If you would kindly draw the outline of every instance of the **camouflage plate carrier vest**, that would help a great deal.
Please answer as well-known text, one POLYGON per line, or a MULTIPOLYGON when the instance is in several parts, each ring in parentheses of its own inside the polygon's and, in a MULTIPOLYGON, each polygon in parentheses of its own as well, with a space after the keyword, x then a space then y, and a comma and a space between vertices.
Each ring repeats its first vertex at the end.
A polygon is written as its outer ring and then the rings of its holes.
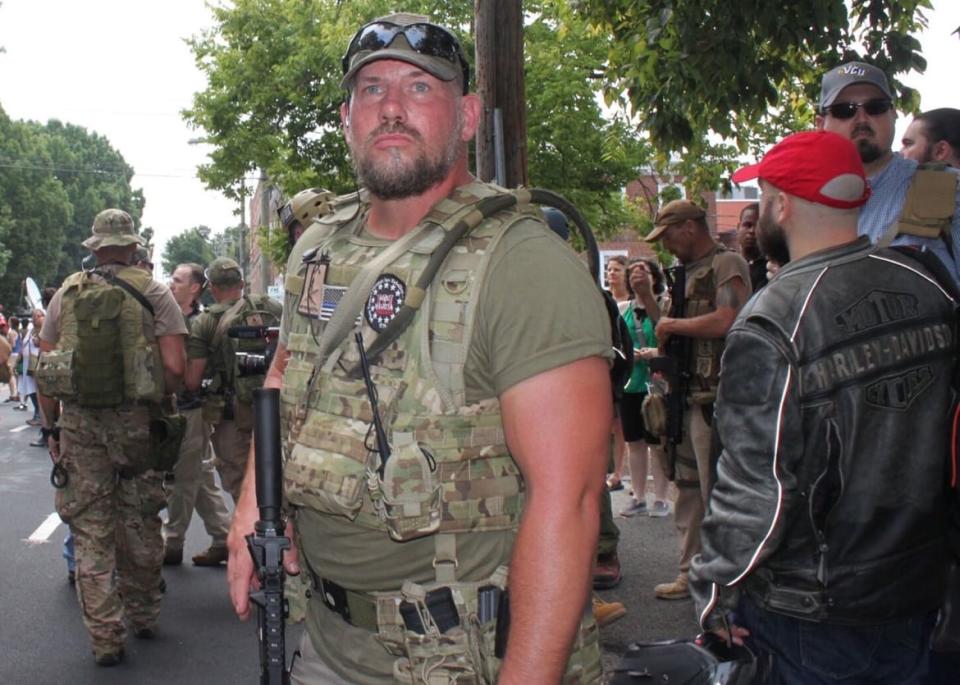
MULTIPOLYGON (((131 403, 158 404, 163 397, 164 387, 163 367, 157 342, 146 339, 143 322, 144 305, 121 287, 97 278, 92 273, 80 272, 68 277, 64 282, 59 324, 59 337, 56 349, 41 356, 37 379, 42 393, 82 407, 109 408, 131 403)), ((116 278, 124 281, 142 294, 151 281, 151 275, 135 267, 125 267, 115 273, 116 278)))
POLYGON ((211 392, 220 392, 232 387, 238 403, 251 404, 253 400, 253 391, 263 386, 266 374, 254 374, 240 375, 237 363, 237 353, 264 355, 268 345, 263 338, 230 338, 226 330, 233 326, 258 326, 271 327, 279 325, 282 307, 264 295, 244 295, 238 301, 228 304, 214 304, 206 310, 217 317, 215 333, 211 345, 217 352, 211 392))
MULTIPOLYGON (((400 338, 371 363, 371 374, 377 388, 381 413, 393 451, 380 484, 370 482, 379 465, 379 456, 367 448, 372 414, 363 379, 348 373, 360 359, 351 335, 326 360, 315 358, 325 322, 292 314, 287 346, 290 354, 283 381, 282 408, 288 433, 285 473, 286 494, 292 504, 350 518, 361 525, 388 532, 396 541, 432 533, 516 529, 522 508, 523 484, 520 472, 506 448, 497 398, 465 404, 463 372, 478 289, 490 250, 509 225, 524 215, 506 212, 479 225, 465 245, 457 245, 438 274, 418 315, 400 338)), ((367 241, 354 231, 363 221, 346 221, 356 214, 357 205, 351 205, 315 223, 316 259, 331 250, 336 256, 326 269, 326 286, 345 287, 382 248, 383 241, 367 241)), ((412 285, 444 234, 440 224, 493 191, 489 186, 471 184, 436 205, 421 225, 420 239, 383 270, 408 285, 412 285)), ((376 334, 365 319, 361 327, 367 347, 376 334)), ((304 274, 289 280, 296 288, 287 294, 299 297, 304 274)))
MULTIPOLYGON (((404 333, 370 364, 392 453, 382 477, 376 472, 380 464, 371 430, 372 414, 362 376, 349 373, 360 361, 352 333, 325 360, 317 357, 325 322, 297 314, 301 293, 311 280, 309 259, 286 278, 286 301, 291 322, 287 343, 289 357, 283 379, 280 408, 285 431, 284 489, 290 504, 348 518, 360 525, 386 532, 397 542, 434 534, 438 559, 457 560, 453 533, 517 529, 523 508, 524 483, 519 469, 506 448, 498 398, 466 403, 463 373, 481 283, 496 243, 517 220, 543 216, 535 209, 504 211, 486 219, 453 248, 425 294, 412 287, 445 233, 481 199, 505 191, 495 186, 474 182, 437 203, 417 228, 420 237, 382 270, 407 284, 407 298, 426 295, 418 313, 404 333)), ((394 675, 401 682, 427 682, 412 674, 431 664, 429 683, 494 683, 499 663, 492 653, 492 626, 476 637, 463 637, 458 628, 434 640, 405 631, 397 609, 402 593, 377 593, 379 634, 386 649, 399 656, 394 675)), ((316 248, 311 259, 315 265, 328 252, 324 283, 335 288, 347 286, 369 261, 384 250, 383 241, 370 241, 358 233, 365 219, 365 206, 351 203, 314 223, 304 237, 316 248)), ((600 670, 597 627, 587 612, 564 683, 599 682, 600 670)), ((505 583, 506 568, 483 582, 458 582, 454 574, 443 577, 441 571, 457 564, 437 563, 437 585, 451 586, 459 608, 476 610, 478 586, 505 583)), ((377 334, 359 311, 366 348, 377 334)), ((406 582, 403 598, 410 594, 413 584, 406 582)))
MULTIPOLYGON (((714 401, 719 382, 720 362, 724 346, 724 338, 705 339, 699 338, 691 338, 690 352, 691 356, 687 367, 691 375, 689 386, 690 399, 694 404, 701 405, 708 404, 714 401)), ((712 256, 709 268, 701 270, 688 284, 687 289, 686 317, 691 318, 711 313, 717 309, 716 302, 717 287, 716 278, 716 258, 728 250, 719 244, 712 256)))

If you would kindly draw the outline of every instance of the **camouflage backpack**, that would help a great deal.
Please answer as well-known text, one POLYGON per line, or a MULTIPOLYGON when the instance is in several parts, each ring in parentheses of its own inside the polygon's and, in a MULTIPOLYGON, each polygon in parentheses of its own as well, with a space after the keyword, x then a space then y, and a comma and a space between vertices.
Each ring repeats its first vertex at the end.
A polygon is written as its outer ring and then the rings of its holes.
POLYGON ((163 370, 158 345, 145 336, 143 321, 144 308, 153 316, 153 307, 142 293, 152 279, 148 273, 133 267, 127 267, 114 274, 109 271, 79 272, 65 280, 60 315, 59 339, 56 350, 42 355, 36 375, 42 393, 83 407, 110 408, 133 402, 156 404, 162 399, 164 387, 163 370))
POLYGON ((250 404, 253 400, 253 391, 263 386, 265 374, 244 373, 238 362, 244 354, 262 355, 266 354, 267 342, 264 338, 236 338, 228 335, 229 329, 235 326, 255 326, 272 327, 280 325, 281 306, 265 295, 245 295, 238 300, 223 313, 218 322, 211 345, 214 350, 219 349, 222 356, 222 366, 223 372, 222 385, 225 389, 232 388, 238 404, 250 404))

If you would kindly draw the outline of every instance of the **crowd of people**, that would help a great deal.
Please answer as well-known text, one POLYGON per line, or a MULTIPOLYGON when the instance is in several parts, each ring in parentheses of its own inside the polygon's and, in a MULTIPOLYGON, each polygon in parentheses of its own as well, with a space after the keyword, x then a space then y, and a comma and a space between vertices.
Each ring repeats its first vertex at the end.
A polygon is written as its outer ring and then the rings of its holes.
POLYGON ((903 155, 892 152, 895 109, 886 76, 874 66, 853 61, 824 74, 816 130, 787 137, 733 181, 758 179, 763 198, 740 212, 737 251, 718 243, 702 206, 686 198, 662 205, 645 240, 672 263, 615 257, 605 265, 612 310, 584 264, 528 197, 475 179, 469 171, 467 147, 478 127, 483 103, 470 91, 469 66, 455 34, 419 15, 393 14, 360 27, 344 53, 341 121, 361 191, 338 199, 319 188, 298 193, 279 213, 292 239, 282 305, 246 292, 242 268, 231 258, 177 266, 167 286, 152 279, 153 264, 127 212, 109 208, 97 215, 86 242, 96 264, 67 278, 25 328, 12 318, 1 325, 12 400, 29 409, 54 462, 56 510, 71 529, 75 586, 97 665, 112 666, 124 659, 127 635, 150 640, 158 629, 163 564, 181 564, 187 527, 196 509, 211 540, 194 565, 228 564, 229 594, 238 617, 249 617, 255 572, 246 541, 258 517, 251 445, 253 388, 280 388, 285 507, 294 543, 283 564, 302 586, 305 627, 291 676, 293 683, 600 683, 599 629, 626 613, 631 598, 605 603, 588 590, 616 588, 622 576, 616 523, 673 515, 679 541, 677 574, 650 589, 661 601, 691 600, 703 630, 751 649, 758 683, 954 683, 960 671, 943 647, 958 630, 944 620, 950 565, 960 549, 955 446, 949 441, 957 390, 958 216, 956 110, 934 110, 916 118, 903 139, 903 155), (269 370, 240 369, 245 354, 266 352, 266 333, 238 343, 232 327, 280 331, 269 370), (614 513, 609 491, 623 488, 628 472, 633 490, 628 506, 614 513), (610 373, 621 350, 633 350, 629 375, 610 373), (214 474, 235 504, 231 518, 214 474), (214 304, 198 305, 206 288, 214 304))

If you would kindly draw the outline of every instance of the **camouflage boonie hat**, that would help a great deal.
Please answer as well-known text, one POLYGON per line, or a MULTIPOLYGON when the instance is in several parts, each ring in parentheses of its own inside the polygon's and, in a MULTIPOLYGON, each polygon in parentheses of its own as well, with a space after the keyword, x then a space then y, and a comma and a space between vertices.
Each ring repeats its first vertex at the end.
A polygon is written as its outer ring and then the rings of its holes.
POLYGON ((117 209, 106 209, 97 214, 94 220, 92 228, 92 236, 83 242, 83 246, 91 250, 97 250, 103 247, 114 246, 126 246, 136 244, 142 244, 142 239, 136 232, 132 218, 127 212, 117 209))
POLYGON ((210 285, 219 286, 234 285, 243 282, 243 273, 238 263, 232 259, 224 257, 220 257, 211 262, 205 272, 205 276, 210 285))

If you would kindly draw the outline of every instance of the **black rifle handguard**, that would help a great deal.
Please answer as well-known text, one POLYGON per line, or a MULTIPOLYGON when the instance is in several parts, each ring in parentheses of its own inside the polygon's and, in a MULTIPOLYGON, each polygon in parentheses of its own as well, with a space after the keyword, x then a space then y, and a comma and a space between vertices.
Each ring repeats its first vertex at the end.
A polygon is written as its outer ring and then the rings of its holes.
MULTIPOLYGON (((668 381, 669 391, 665 398, 667 414, 667 449, 669 462, 674 465, 676 458, 676 448, 683 440, 683 419, 690 376, 688 366, 690 362, 691 339, 686 336, 671 335, 665 345, 666 357, 651 365, 651 369, 662 372, 668 381)), ((676 319, 686 318, 686 268, 682 264, 665 270, 665 275, 668 282, 671 296, 671 304, 669 316, 676 319)))
POLYGON ((254 390, 254 408, 255 428, 254 435, 256 490, 259 519, 255 526, 255 533, 246 537, 248 548, 253 559, 261 589, 250 592, 250 599, 258 608, 258 621, 260 648, 260 685, 288 685, 291 677, 286 667, 285 646, 285 621, 287 614, 287 605, 283 595, 285 575, 283 565, 283 553, 292 545, 285 533, 285 523, 282 516, 282 467, 279 418, 279 389, 261 389, 254 390))

